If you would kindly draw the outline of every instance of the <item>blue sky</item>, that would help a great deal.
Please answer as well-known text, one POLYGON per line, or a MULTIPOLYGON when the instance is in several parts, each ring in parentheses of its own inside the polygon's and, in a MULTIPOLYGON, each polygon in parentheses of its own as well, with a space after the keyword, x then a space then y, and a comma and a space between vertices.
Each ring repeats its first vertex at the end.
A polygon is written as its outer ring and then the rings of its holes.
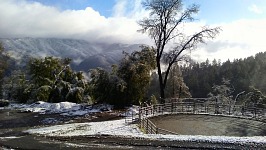
MULTIPOLYGON (((0 10, 4 13, 0 13, 0 38, 35 37, 71 38, 78 39, 83 39, 92 42, 113 43, 144 44, 152 45, 153 41, 146 34, 142 34, 136 31, 140 28, 136 22, 149 14, 141 6, 141 0, 0 0, 0 10)), ((200 5, 200 11, 196 17, 198 21, 186 25, 189 32, 195 32, 203 26, 218 26, 222 28, 222 31, 217 38, 207 42, 206 46, 201 44, 193 54, 193 58, 202 61, 215 58, 224 61, 228 59, 232 60, 236 58, 244 58, 253 55, 257 53, 266 51, 266 42, 264 41, 266 33, 266 0, 183 0, 185 6, 195 3, 200 5)))
MULTIPOLYGON (((200 11, 197 17, 198 19, 206 21, 209 23, 215 23, 228 22, 233 21, 237 19, 249 19, 264 18, 266 17, 265 13, 266 9, 266 0, 184 0, 185 5, 189 5, 194 3, 200 5, 200 11)), ((113 9, 115 5, 118 0, 28 0, 33 1, 42 3, 42 4, 56 7, 62 10, 68 10, 66 9, 75 10, 81 10, 87 7, 91 7, 102 15, 106 17, 111 17, 113 14, 113 9)))
POLYGON ((263 11, 265 11, 266 1, 264 0, 188 0, 195 3, 199 3, 200 7, 200 10, 199 17, 211 23, 230 22, 239 19, 249 19, 253 18, 253 19, 257 18, 261 18, 265 17, 265 12, 263 15, 263 11), (255 7, 254 10, 252 10, 252 7, 255 7))
POLYGON ((101 15, 108 17, 112 15, 112 11, 113 7, 115 4, 116 0, 28 0, 31 1, 39 2, 46 5, 47 5, 56 7, 62 10, 70 9, 73 10, 82 10, 86 8, 87 7, 91 7, 95 10, 100 12, 101 15))

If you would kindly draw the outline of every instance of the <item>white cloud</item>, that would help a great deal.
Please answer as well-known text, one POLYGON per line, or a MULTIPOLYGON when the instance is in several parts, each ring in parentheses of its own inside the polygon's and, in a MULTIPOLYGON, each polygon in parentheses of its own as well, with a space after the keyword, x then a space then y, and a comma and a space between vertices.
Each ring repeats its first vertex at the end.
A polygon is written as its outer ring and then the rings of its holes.
POLYGON ((256 5, 255 4, 251 5, 248 9, 250 11, 257 14, 262 14, 263 12, 263 10, 259 7, 256 5))
POLYGON ((149 13, 149 12, 142 8, 142 4, 141 4, 143 0, 116 0, 116 4, 113 9, 113 16, 118 17, 125 17, 130 18, 135 20, 139 20, 139 19, 144 17, 148 17, 149 13))
POLYGON ((114 14, 113 15, 117 17, 121 17, 125 16, 126 12, 127 0, 117 0, 116 4, 113 9, 114 14))
POLYGON ((237 20, 233 22, 221 24, 216 26, 221 26, 223 31, 217 36, 217 38, 200 47, 199 50, 194 52, 195 57, 202 61, 206 60, 207 58, 212 59, 217 58, 215 59, 220 59, 225 62, 228 59, 232 60, 235 58, 243 58, 248 57, 260 52, 266 51, 266 44, 265 40, 266 30, 265 28, 266 24, 266 19, 248 20, 237 20))
POLYGON ((7 1, 0 1, 0 10, 5 13, 0 13, 0 20, 1 24, 0 29, 0 37, 47 37, 70 38, 74 38, 85 39, 92 42, 112 42, 137 43, 149 40, 146 36, 136 32, 139 28, 134 18, 124 17, 125 9, 123 5, 115 7, 115 12, 117 16, 107 18, 101 15, 96 11, 92 8, 88 7, 84 10, 69 10, 61 11, 54 7, 46 6, 36 2, 29 2, 22 0, 11 0, 7 1))

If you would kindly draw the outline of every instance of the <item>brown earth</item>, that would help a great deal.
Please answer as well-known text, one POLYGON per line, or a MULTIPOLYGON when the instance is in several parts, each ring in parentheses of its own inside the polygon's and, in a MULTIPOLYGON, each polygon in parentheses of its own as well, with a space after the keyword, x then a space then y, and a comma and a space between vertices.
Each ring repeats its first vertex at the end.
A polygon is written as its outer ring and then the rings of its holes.
POLYGON ((182 135, 195 135, 218 136, 236 136, 240 137, 253 136, 266 136, 266 123, 264 122, 254 120, 237 118, 231 117, 218 116, 202 115, 178 114, 180 115, 167 115, 150 118, 151 121, 159 128, 165 129, 182 135))

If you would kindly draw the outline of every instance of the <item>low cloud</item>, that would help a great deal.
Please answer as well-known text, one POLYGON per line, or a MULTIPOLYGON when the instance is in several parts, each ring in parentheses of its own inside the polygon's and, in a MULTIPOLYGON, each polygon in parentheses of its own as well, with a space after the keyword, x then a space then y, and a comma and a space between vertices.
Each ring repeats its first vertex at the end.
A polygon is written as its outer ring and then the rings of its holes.
POLYGON ((266 31, 264 27, 266 26, 266 19, 249 20, 241 19, 243 20, 239 20, 229 23, 218 25, 221 26, 223 30, 218 37, 205 46, 205 51, 213 58, 218 58, 222 60, 222 61, 226 61, 228 59, 232 60, 235 58, 245 58, 260 52, 265 51, 266 44, 264 38, 266 31))

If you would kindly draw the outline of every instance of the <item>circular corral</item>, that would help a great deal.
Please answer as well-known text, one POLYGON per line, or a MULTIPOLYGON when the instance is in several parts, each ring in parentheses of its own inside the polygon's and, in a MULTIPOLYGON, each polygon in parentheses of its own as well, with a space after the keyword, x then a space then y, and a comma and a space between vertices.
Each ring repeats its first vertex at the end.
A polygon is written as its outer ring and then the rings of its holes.
POLYGON ((241 137, 246 136, 266 136, 266 123, 264 122, 247 119, 231 117, 224 116, 208 115, 201 115, 181 114, 177 114, 173 115, 165 115, 148 118, 159 128, 164 129, 182 135, 195 135, 218 136, 237 136, 241 137))

